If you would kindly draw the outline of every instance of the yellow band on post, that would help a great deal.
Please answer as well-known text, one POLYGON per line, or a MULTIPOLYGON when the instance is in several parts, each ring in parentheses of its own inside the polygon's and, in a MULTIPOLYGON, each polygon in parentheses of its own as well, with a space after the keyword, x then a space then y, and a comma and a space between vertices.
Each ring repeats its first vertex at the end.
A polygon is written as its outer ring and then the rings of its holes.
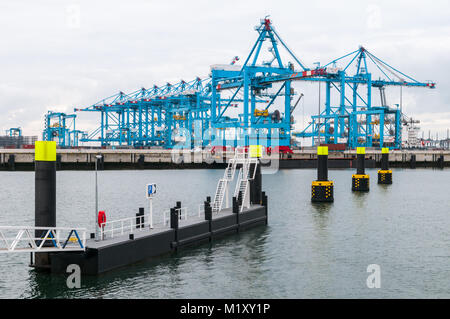
POLYGON ((388 154, 389 152, 389 148, 382 148, 382 154, 388 154))
POLYGON ((36 141, 35 144, 35 161, 56 161, 56 142, 54 141, 36 141))
POLYGON ((262 145, 250 145, 250 157, 253 158, 258 158, 262 157, 262 145))
POLYGON ((317 149, 317 154, 320 155, 328 155, 328 147, 326 146, 318 146, 317 149))
POLYGON ((365 154, 365 147, 357 147, 357 154, 365 154))
POLYGON ((313 181, 312 184, 312 186, 333 186, 333 181, 313 181))

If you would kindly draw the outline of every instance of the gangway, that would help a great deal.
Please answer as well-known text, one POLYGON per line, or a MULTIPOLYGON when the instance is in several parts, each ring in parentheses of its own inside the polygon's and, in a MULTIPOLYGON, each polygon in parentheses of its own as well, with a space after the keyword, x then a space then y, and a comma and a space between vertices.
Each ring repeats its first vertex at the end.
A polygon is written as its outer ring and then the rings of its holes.
POLYGON ((0 226, 0 253, 37 252, 85 251, 86 235, 86 228, 50 227, 15 226, 0 226), (36 233, 41 233, 43 236, 37 236, 36 233))

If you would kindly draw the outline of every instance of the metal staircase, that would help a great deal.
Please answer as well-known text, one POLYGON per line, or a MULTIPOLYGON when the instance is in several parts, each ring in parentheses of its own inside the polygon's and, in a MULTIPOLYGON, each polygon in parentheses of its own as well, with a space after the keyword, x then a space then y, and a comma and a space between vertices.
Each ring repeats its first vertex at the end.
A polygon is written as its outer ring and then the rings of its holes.
POLYGON ((225 197, 227 201, 226 205, 228 208, 228 191, 229 183, 233 181, 236 169, 236 161, 230 160, 226 169, 225 168, 224 176, 218 182, 214 199, 212 206, 212 211, 218 213, 222 208, 225 197))
POLYGON ((249 158, 247 152, 240 150, 236 150, 234 158, 229 160, 228 166, 225 170, 224 176, 218 182, 212 206, 212 211, 216 213, 222 209, 224 198, 226 201, 225 208, 229 208, 229 187, 234 178, 237 165, 243 165, 239 170, 238 179, 235 190, 234 195, 238 200, 240 212, 246 207, 250 207, 249 187, 249 181, 255 177, 258 162, 257 158, 249 158), (253 170, 251 170, 251 164, 255 164, 253 170))
POLYGON ((250 184, 250 180, 253 180, 255 176, 258 163, 258 160, 255 158, 245 158, 241 161, 242 167, 239 171, 238 178, 234 195, 238 199, 239 210, 242 212, 244 208, 250 206, 250 196, 249 192, 250 184), (251 168, 251 164, 255 164, 252 171, 251 168))

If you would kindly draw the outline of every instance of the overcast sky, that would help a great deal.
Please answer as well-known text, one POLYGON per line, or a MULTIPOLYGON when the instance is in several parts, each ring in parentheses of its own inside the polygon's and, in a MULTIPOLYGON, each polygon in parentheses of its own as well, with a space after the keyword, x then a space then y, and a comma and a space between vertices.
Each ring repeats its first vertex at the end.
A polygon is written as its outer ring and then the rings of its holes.
MULTIPOLYGON (((0 60, 1 70, 0 93, 0 129, 21 126, 25 135, 41 135, 45 113, 49 110, 71 113, 73 109, 88 106, 119 91, 130 92, 139 88, 208 76, 210 64, 229 63, 234 56, 245 58, 257 36, 254 28, 265 15, 269 15, 282 38, 307 66, 314 67, 314 62, 326 63, 363 45, 375 55, 420 81, 432 80, 437 82, 437 89, 403 89, 404 112, 420 120, 422 129, 444 137, 450 125, 450 82, 448 74, 450 67, 450 6, 448 1, 302 1, 173 1, 117 1, 105 0, 75 1, 51 0, 22 1, 2 1, 0 5, 0 60)), ((317 110, 317 84, 297 83, 295 89, 305 94, 304 103, 294 113, 301 128, 303 119, 317 110)), ((77 129, 91 130, 98 121, 97 114, 82 113, 77 120, 77 129)), ((388 104, 393 105, 399 101, 398 87, 387 91, 388 104)))

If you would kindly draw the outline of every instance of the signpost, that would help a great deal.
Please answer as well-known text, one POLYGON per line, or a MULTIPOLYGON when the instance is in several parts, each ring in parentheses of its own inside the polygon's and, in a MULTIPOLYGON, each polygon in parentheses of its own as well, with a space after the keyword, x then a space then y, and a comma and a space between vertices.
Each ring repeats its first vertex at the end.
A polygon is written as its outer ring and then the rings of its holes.
POLYGON ((149 218, 150 228, 153 229, 153 222, 152 205, 152 201, 153 197, 156 193, 156 183, 150 183, 152 184, 147 184, 146 189, 146 196, 149 200, 149 208, 150 214, 149 218))

